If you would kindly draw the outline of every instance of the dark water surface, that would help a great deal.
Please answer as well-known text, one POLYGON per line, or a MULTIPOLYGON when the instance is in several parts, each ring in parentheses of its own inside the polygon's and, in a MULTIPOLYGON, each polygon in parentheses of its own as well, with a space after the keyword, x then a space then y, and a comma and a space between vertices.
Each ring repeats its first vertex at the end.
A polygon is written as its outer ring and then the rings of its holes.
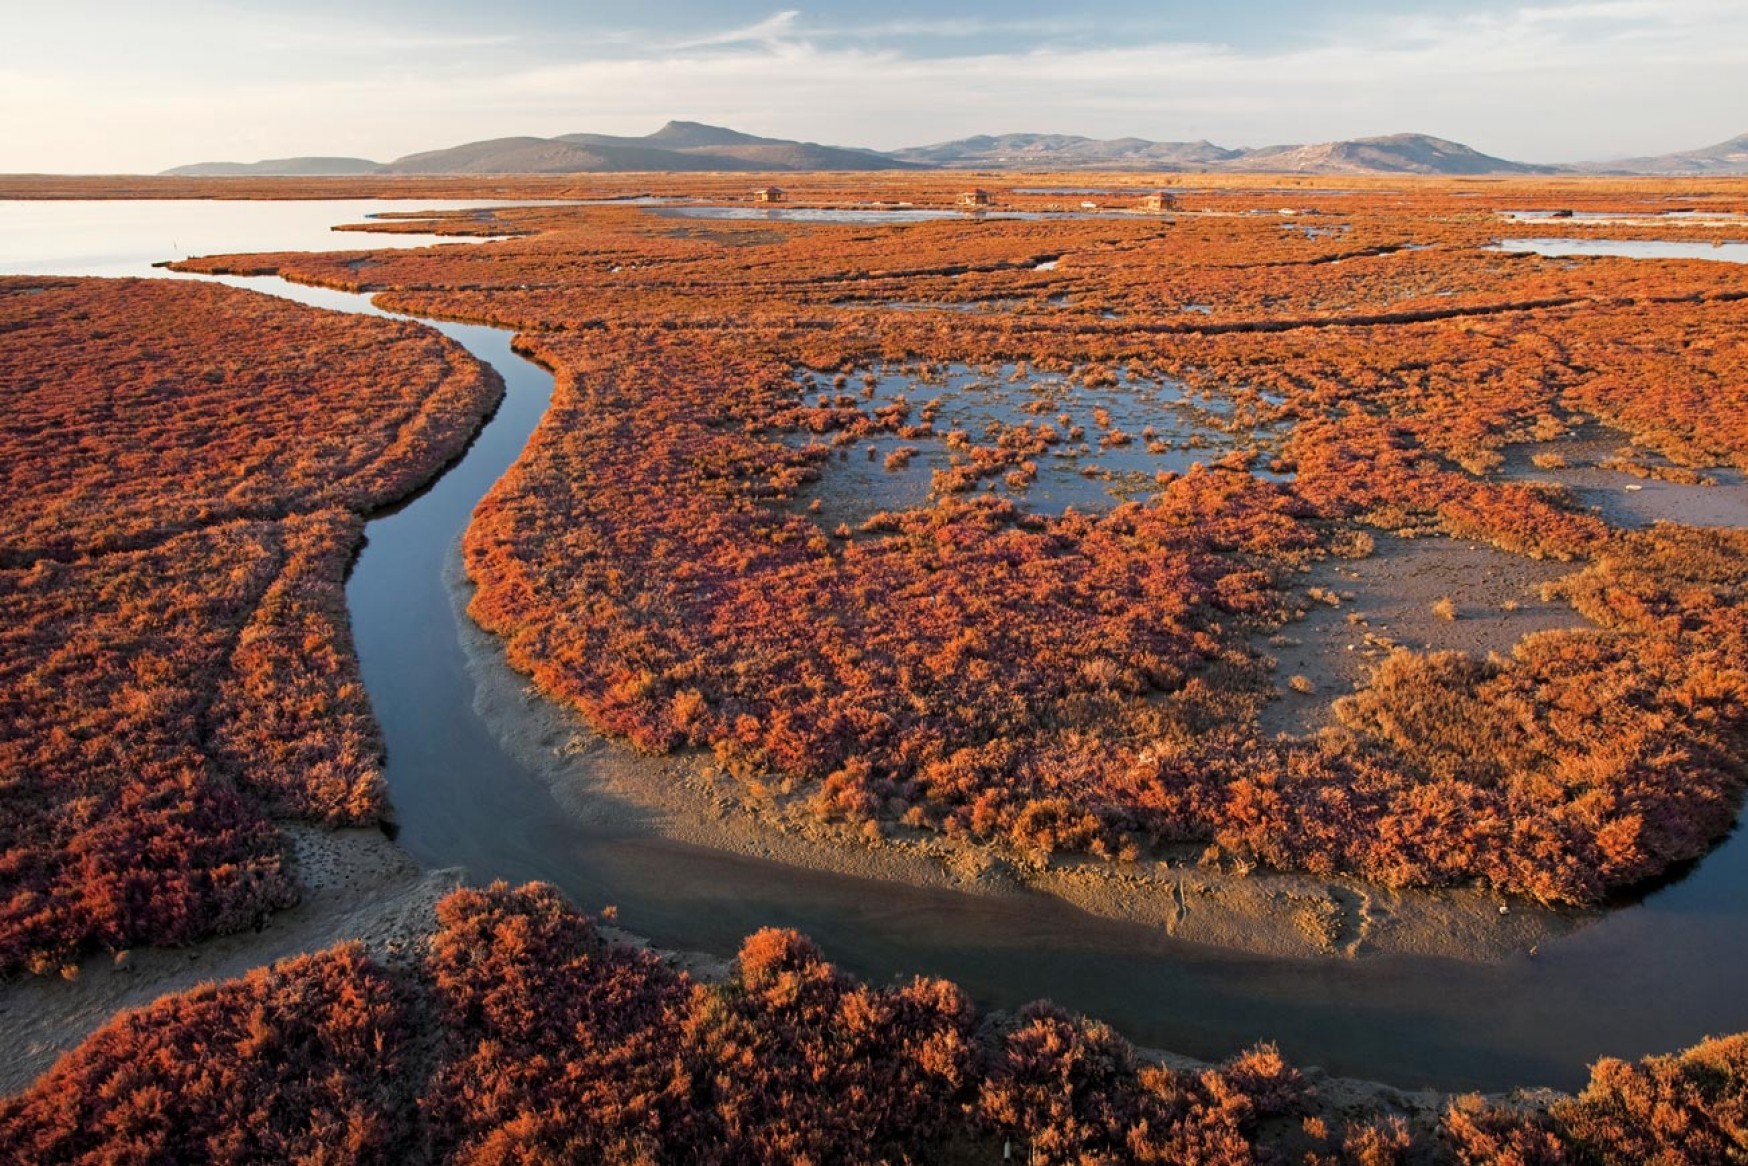
MULTIPOLYGON (((1012 1005, 1044 995, 1108 1020, 1136 1042, 1193 1055, 1222 1058, 1257 1040, 1274 1039, 1297 1062, 1402 1085, 1500 1089, 1521 1085, 1575 1086, 1594 1057, 1672 1051, 1712 1033, 1748 1030, 1748 846, 1739 833, 1681 878, 1567 938, 1543 944, 1539 954, 1495 964, 1403 957, 1316 961, 1249 957, 1171 941, 1155 929, 1099 919, 1041 894, 991 898, 823 874, 662 840, 624 824, 610 827, 577 818, 559 806, 546 786, 507 752, 480 717, 443 569, 478 500, 518 455, 549 401, 551 377, 508 351, 509 334, 486 327, 433 323, 504 374, 508 397, 461 461, 417 499, 372 521, 347 591, 362 670, 389 745, 389 778, 401 843, 429 866, 465 866, 474 879, 550 879, 588 909, 616 903, 625 925, 665 946, 729 953, 757 926, 790 925, 811 933, 833 960, 870 979, 922 973, 951 977, 988 1005, 1012 1005)), ((88 262, 85 257, 141 255, 127 203, 91 204, 62 223, 72 243, 61 256, 7 252, 24 204, 0 203, 0 272, 161 275, 144 260, 88 262)), ((258 279, 225 281, 333 309, 381 314, 364 297, 258 279)), ((281 250, 287 245, 275 213, 290 204, 248 203, 256 228, 251 250, 281 250)), ((388 241, 338 235, 325 246, 345 250, 388 241)), ((180 204, 192 231, 211 203, 180 204)), ((358 221, 359 210, 328 205, 330 222, 358 221)))

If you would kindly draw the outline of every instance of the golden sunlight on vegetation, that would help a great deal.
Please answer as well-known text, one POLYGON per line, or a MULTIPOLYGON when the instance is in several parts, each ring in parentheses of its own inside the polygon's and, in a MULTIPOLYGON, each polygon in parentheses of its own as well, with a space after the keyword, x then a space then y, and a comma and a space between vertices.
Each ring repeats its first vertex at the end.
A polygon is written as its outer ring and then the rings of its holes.
MULTIPOLYGON (((1551 200, 1606 211, 1660 197, 1643 185, 1475 188, 1435 181, 1326 194, 1289 221, 1272 210, 1290 195, 1225 181, 1181 190, 1177 212, 1027 219, 964 217, 910 224, 690 219, 621 206, 500 211, 526 238, 440 252, 197 260, 200 270, 280 270, 296 279, 380 292, 394 306, 521 328, 521 347, 558 371, 556 403, 522 459, 482 505, 466 542, 476 620, 507 638, 511 661, 600 727, 646 750, 706 749, 760 801, 776 796, 861 832, 922 827, 1040 858, 1060 849, 1132 856, 1159 842, 1211 843, 1210 855, 1417 887, 1479 882, 1549 902, 1587 903, 1701 853, 1727 829, 1741 797, 1748 644, 1742 636, 1741 541, 1664 526, 1628 535, 1558 488, 1501 472, 1513 443, 1552 442, 1595 420, 1615 428, 1646 465, 1748 468, 1748 269, 1704 262, 1559 261, 1487 249, 1493 239, 1531 229, 1494 211, 1551 200), (1315 738, 1268 738, 1255 725, 1274 688, 1255 646, 1313 600, 1294 579, 1316 557, 1369 555, 1372 531, 1480 540, 1510 553, 1571 564, 1576 576, 1558 591, 1595 626, 1540 634, 1497 660, 1400 653, 1337 707, 1338 724, 1315 738), (1100 481, 1099 459, 1148 451, 1185 464, 1122 482, 1126 500, 1067 510, 1028 503, 1059 464, 1100 481), (938 397, 960 369, 1034 393, 1039 376, 1061 385, 1018 419, 953 427, 938 397), (855 447, 873 474, 923 473, 922 500, 818 522, 855 447), (1202 410, 1208 433, 1177 441, 1112 413, 1141 386, 1173 386, 1202 410), (896 376, 915 388, 896 400, 875 387, 896 376), (1078 410, 1094 392, 1118 403, 1078 410)), ((848 178, 792 189, 791 203, 845 206, 848 178)), ((1050 197, 997 193, 1002 209, 1052 210, 1050 197)), ((918 207, 951 201, 924 177, 906 191, 918 207)), ((1464 597, 1452 593, 1434 610, 1462 622, 1464 597)))
POLYGON ((352 652, 340 582, 361 535, 361 515, 412 492, 457 451, 501 392, 497 380, 456 347, 421 326, 335 315, 224 287, 166 281, 0 280, 0 375, 7 423, 0 435, 0 594, 8 617, 0 633, 0 775, 0 969, 50 971, 86 947, 179 942, 243 927, 296 898, 271 816, 338 824, 374 823, 385 808, 379 738, 352 652))

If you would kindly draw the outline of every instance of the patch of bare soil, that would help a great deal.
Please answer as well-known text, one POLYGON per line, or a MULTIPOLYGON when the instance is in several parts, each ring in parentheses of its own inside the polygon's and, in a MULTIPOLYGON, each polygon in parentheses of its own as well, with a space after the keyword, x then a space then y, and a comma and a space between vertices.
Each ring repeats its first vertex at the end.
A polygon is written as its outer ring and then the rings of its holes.
POLYGON ((1739 470, 1718 467, 1695 472, 1676 467, 1663 458, 1630 444, 1625 435, 1592 423, 1554 441, 1516 445, 1508 449, 1499 475, 1511 481, 1556 483, 1571 490, 1581 504, 1593 509, 1605 520, 1620 527, 1637 528, 1663 521, 1699 526, 1748 527, 1748 477, 1739 470))
POLYGON ((1314 565, 1299 581, 1315 597, 1322 596, 1305 618, 1288 625, 1257 647, 1277 661, 1273 679, 1282 694, 1264 710, 1262 732, 1303 734, 1333 723, 1333 700, 1352 692, 1391 648, 1464 651, 1473 655, 1507 654, 1520 639, 1535 632, 1585 626, 1585 621, 1566 604, 1542 601, 1540 585, 1570 573, 1574 565, 1531 560, 1481 544, 1443 538, 1412 539, 1377 533, 1371 555, 1362 559, 1331 558, 1314 565))

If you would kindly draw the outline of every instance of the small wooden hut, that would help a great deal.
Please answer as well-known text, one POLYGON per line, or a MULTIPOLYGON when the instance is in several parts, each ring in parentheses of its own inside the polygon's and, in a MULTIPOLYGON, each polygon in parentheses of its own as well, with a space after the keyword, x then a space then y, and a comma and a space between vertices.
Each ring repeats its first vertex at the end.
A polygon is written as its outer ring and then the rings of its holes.
POLYGON ((782 188, 775 186, 767 186, 753 191, 754 202, 763 203, 775 203, 784 201, 785 193, 782 188))
POLYGON ((958 201, 959 206, 967 208, 986 208, 993 205, 993 197, 989 191, 981 188, 973 188, 961 194, 958 201))
POLYGON ((1163 212, 1175 210, 1177 205, 1176 198, 1173 193, 1165 191, 1154 191, 1144 196, 1141 203, 1141 209, 1150 212, 1163 212))

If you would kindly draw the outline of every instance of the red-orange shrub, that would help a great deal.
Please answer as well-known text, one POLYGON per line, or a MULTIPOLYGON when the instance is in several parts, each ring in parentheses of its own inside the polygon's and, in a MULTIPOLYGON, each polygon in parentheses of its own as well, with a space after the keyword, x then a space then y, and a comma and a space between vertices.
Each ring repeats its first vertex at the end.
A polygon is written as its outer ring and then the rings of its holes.
POLYGON ((353 945, 291 959, 231 981, 175 995, 108 1023, 20 1096, 0 1102, 0 1157, 18 1163, 255 1163, 275 1161, 390 1163, 403 1161, 411 1126, 403 1102, 414 1061, 408 1052, 414 1020, 392 980, 353 945))

